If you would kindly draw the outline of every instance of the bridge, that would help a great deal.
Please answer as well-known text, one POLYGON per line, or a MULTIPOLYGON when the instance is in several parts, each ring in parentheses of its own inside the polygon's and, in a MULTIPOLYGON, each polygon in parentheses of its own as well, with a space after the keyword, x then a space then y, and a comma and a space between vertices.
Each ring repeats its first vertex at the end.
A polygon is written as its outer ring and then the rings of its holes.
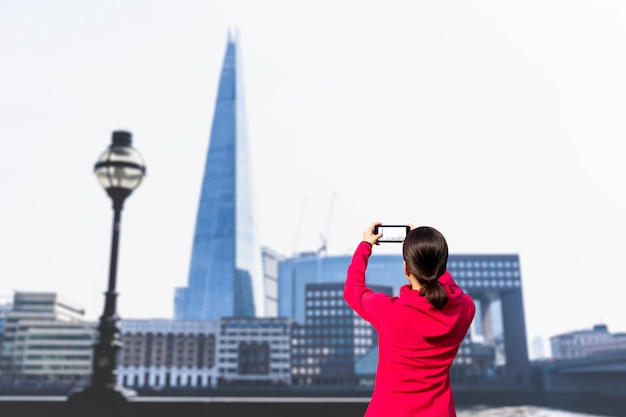
POLYGON ((578 359, 558 360, 547 361, 537 364, 536 383, 545 400, 549 404, 557 404, 561 407, 588 412, 592 410, 597 413, 600 406, 609 410, 621 410, 619 414, 604 414, 613 415, 623 415, 626 408, 626 352, 622 351, 578 359))

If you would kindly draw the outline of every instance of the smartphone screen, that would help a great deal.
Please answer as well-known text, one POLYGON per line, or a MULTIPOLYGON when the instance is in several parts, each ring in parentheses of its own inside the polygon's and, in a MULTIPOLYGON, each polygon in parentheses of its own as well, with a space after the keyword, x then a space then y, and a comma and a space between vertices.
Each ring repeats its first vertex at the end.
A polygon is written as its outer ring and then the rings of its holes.
POLYGON ((375 234, 382 233, 382 236, 379 240, 379 242, 403 242, 406 236, 410 229, 409 225, 380 225, 376 226, 374 232, 375 234))

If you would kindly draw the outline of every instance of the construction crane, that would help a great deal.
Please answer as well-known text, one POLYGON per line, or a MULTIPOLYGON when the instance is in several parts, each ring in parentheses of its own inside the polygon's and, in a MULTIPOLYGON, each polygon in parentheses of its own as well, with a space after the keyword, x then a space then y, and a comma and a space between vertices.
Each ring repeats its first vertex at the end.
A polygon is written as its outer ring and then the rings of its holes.
POLYGON ((299 236, 303 221, 305 212, 306 212, 306 208, 308 201, 306 198, 303 202, 303 203, 298 223, 296 227, 296 231, 294 239, 292 245, 292 255, 295 255, 299 236))
POLYGON ((321 245, 317 251, 318 256, 327 253, 327 247, 329 232, 330 234, 332 216, 333 212, 335 197, 335 192, 333 191, 331 198, 330 207, 327 220, 326 233, 320 235, 322 241, 321 245))

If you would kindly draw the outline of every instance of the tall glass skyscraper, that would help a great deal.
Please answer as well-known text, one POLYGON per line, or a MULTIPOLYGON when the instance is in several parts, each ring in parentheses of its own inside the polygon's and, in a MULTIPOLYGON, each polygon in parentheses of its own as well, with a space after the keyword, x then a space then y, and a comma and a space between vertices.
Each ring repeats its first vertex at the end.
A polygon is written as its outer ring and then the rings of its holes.
POLYGON ((256 315, 255 296, 258 304, 262 303, 261 286, 253 280, 260 280, 259 271, 260 250, 255 241, 248 141, 245 122, 241 68, 236 39, 229 35, 221 74, 197 216, 187 288, 177 288, 175 296, 175 318, 187 320, 213 320, 225 317, 252 317, 256 315))

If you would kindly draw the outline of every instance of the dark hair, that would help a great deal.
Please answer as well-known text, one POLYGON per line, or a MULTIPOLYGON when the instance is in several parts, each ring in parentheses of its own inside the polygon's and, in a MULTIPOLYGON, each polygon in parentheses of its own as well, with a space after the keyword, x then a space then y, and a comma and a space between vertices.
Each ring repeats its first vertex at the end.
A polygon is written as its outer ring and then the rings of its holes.
POLYGON ((409 232, 406 237, 403 244, 403 257, 409 271, 416 277, 418 281, 423 287, 420 292, 421 295, 426 297, 427 301, 436 308, 441 310, 448 300, 448 296, 445 290, 438 281, 438 278, 445 273, 447 265, 448 253, 448 248, 447 243, 443 235, 438 231, 431 227, 424 226, 413 229, 409 232))

